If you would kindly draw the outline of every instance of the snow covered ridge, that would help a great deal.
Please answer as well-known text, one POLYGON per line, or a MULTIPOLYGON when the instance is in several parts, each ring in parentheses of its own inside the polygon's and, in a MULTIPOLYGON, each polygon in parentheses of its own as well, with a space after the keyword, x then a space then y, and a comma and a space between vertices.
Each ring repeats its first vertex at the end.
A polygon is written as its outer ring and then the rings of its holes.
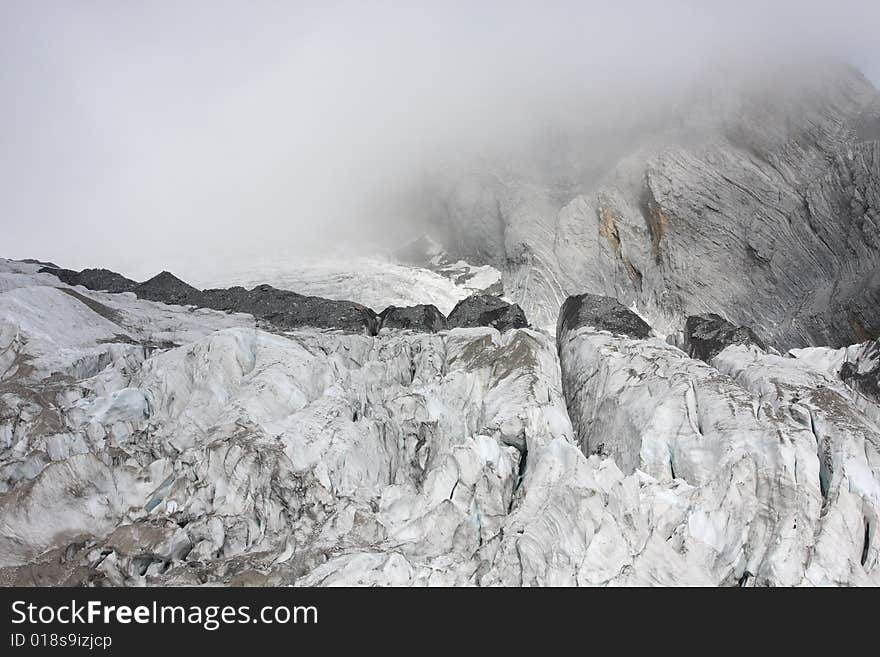
POLYGON ((320 259, 291 254, 276 255, 262 254, 254 259, 241 256, 222 258, 205 262, 179 262, 174 265, 189 282, 202 288, 239 286, 250 288, 263 284, 305 295, 337 300, 350 300, 378 310, 392 305, 399 307, 432 304, 447 316, 458 302, 475 293, 498 295, 502 293, 501 272, 489 265, 478 266, 461 261, 453 262, 441 252, 433 251, 431 255, 416 262, 402 252, 384 257, 377 255, 348 254, 322 255, 320 259))
POLYGON ((106 269, 88 269, 78 272, 61 268, 50 263, 38 269, 39 273, 51 274, 65 283, 98 291, 131 292, 139 298, 171 304, 195 306, 230 312, 246 312, 278 329, 306 327, 363 332, 374 335, 385 326, 430 331, 457 327, 490 326, 501 329, 528 326, 525 316, 519 307, 490 294, 475 293, 458 302, 447 317, 432 303, 405 307, 389 306, 379 314, 363 304, 350 301, 309 296, 263 284, 248 290, 240 286, 223 289, 198 289, 186 283, 166 270, 141 284, 106 269))
MULTIPOLYGON (((531 328, 483 326, 416 330, 384 325, 379 332, 279 325, 254 316, 276 304, 275 290, 245 298, 237 291, 216 291, 217 299, 252 304, 252 314, 173 304, 67 285, 35 264, 0 260, 0 584, 179 585, 183 584, 354 585, 745 585, 878 584, 880 481, 876 342, 836 350, 813 348, 782 357, 747 341, 738 327, 690 322, 706 363, 653 335, 650 326, 613 299, 582 294, 566 301, 556 338, 531 328)), ((459 311, 471 318, 512 312, 479 297, 459 311)), ((166 276, 150 285, 157 294, 193 294, 166 276)), ((336 312, 336 306, 304 306, 310 312, 336 312)))

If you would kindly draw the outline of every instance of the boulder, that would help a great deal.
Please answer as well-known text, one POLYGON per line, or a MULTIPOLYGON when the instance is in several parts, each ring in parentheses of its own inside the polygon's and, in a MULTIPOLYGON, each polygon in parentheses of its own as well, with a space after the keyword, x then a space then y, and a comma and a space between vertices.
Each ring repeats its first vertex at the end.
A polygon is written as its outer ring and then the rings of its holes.
POLYGON ((510 329, 527 327, 528 323, 523 310, 516 304, 510 304, 495 296, 483 294, 475 294, 459 302, 449 314, 447 321, 450 328, 491 326, 503 332, 510 329))
POLYGON ((708 362, 715 356, 730 345, 738 344, 754 345, 765 351, 766 346, 749 327, 735 325, 716 314, 706 314, 687 317, 684 334, 685 350, 690 356, 708 362))
POLYGON ((436 332, 447 328, 447 318, 432 304, 420 304, 414 306, 402 307, 390 306, 381 312, 379 316, 379 329, 387 328, 406 329, 427 332, 436 332))
POLYGON ((566 333, 585 326, 633 338, 648 338, 652 332, 651 327, 640 317, 613 298, 585 293, 569 297, 562 306, 557 325, 557 339, 562 339, 566 333))

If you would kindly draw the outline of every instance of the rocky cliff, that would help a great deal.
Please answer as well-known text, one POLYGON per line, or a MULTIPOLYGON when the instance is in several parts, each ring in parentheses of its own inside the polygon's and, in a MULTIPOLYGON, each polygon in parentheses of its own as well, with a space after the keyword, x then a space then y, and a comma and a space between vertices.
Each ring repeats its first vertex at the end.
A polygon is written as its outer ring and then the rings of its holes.
POLYGON ((505 289, 538 326, 552 326, 564 298, 585 292, 611 296, 636 307, 666 333, 681 329, 685 317, 710 312, 750 328, 778 349, 818 345, 841 346, 879 336, 880 320, 880 95, 857 71, 841 66, 819 66, 809 71, 774 71, 759 79, 728 76, 688 100, 683 110, 669 117, 629 148, 594 161, 589 141, 570 146, 583 161, 583 175, 572 179, 509 162, 480 176, 447 174, 437 186, 436 224, 462 256, 490 262, 503 271, 505 289))

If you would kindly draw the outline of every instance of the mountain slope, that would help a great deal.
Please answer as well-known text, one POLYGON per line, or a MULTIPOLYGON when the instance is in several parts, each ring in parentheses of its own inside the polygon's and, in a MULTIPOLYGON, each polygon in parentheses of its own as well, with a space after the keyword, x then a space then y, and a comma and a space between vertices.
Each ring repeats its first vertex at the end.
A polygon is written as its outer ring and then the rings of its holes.
MULTIPOLYGON (((665 332, 681 329, 686 316, 709 312, 754 329, 759 336, 780 349, 813 345, 840 346, 880 335, 880 141, 880 95, 860 74, 843 66, 816 67, 805 80, 802 73, 780 72, 762 81, 729 79, 706 91, 628 154, 599 166, 600 173, 582 178, 574 185, 552 174, 538 174, 514 165, 502 175, 448 177, 437 193, 442 200, 434 219, 463 256, 486 260, 503 270, 505 290, 538 325, 552 326, 561 303, 568 295, 589 292, 616 297, 628 305, 633 303, 665 332)), ((584 158, 589 159, 589 140, 583 144, 584 158)))

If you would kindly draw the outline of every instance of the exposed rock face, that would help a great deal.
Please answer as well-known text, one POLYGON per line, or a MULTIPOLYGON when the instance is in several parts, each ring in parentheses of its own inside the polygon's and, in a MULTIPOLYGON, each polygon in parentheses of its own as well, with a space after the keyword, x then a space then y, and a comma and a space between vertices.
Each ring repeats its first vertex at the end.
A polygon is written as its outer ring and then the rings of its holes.
POLYGON ((589 294, 583 294, 568 298, 563 305, 560 314, 557 329, 557 336, 561 336, 581 327, 589 327, 635 338, 645 338, 653 334, 650 326, 641 318, 615 299, 589 294))
POLYGON ((137 283, 115 272, 104 269, 85 269, 79 272, 71 270, 47 266, 39 270, 40 272, 53 274, 66 284, 74 286, 81 285, 89 289, 116 293, 130 291, 136 287, 137 283))
POLYGON ((446 317, 433 305, 418 305, 402 308, 391 306, 382 311, 379 316, 379 328, 408 329, 429 332, 435 332, 445 329, 447 325, 446 317))
POLYGON ((529 326, 522 308, 515 304, 510 304, 497 297, 491 295, 475 294, 463 300, 457 304, 448 317, 448 326, 453 327, 464 327, 491 326, 501 331, 507 330, 511 328, 523 328, 529 326))
POLYGON ((538 327, 554 325, 560 304, 570 295, 588 292, 617 298, 626 306, 635 305, 662 332, 680 331, 687 316, 716 311, 737 325, 749 326, 779 351, 811 345, 843 346, 877 337, 880 330, 880 146, 874 129, 880 95, 857 71, 839 67, 817 67, 802 77, 785 71, 761 84, 727 79, 717 91, 692 100, 686 109, 632 147, 602 161, 583 164, 590 174, 573 181, 543 170, 536 172, 504 162, 504 176, 451 178, 438 185, 438 225, 448 228, 453 249, 463 257, 492 263, 504 272, 504 290, 538 327))
POLYGON ((734 344, 756 345, 760 350, 766 350, 766 346, 754 333, 750 328, 734 325, 715 314, 687 317, 684 334, 686 350, 690 356, 708 362, 715 356, 727 347, 734 344))
POLYGON ((370 308, 348 301, 339 301, 301 295, 287 290, 280 290, 268 285, 260 285, 249 291, 239 287, 222 290, 207 290, 198 297, 199 305, 220 310, 248 313, 284 330, 305 326, 345 330, 358 333, 365 332, 372 334, 377 330, 376 315, 370 308))

